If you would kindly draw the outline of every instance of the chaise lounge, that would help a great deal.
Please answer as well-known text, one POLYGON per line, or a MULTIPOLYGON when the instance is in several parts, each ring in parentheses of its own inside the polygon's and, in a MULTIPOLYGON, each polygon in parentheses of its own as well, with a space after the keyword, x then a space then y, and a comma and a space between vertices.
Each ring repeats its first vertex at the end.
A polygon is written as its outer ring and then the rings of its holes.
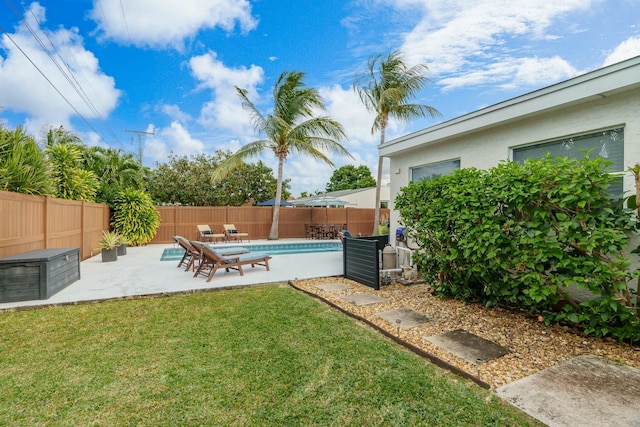
POLYGON ((227 241, 234 240, 239 241, 241 242, 243 237, 246 237, 249 242, 250 242, 249 234, 245 232, 238 232, 234 224, 223 224, 223 226, 226 238, 227 241))
POLYGON ((212 280, 217 270, 223 268, 228 272, 231 269, 238 270, 241 276, 245 275, 241 266, 250 264, 253 268, 257 265, 266 267, 267 272, 270 270, 268 262, 271 256, 264 253, 248 253, 237 255, 230 255, 226 256, 218 254, 206 245, 202 245, 202 259, 198 268, 195 272, 194 278, 201 274, 207 275, 207 283, 212 280))
POLYGON ((197 240, 204 242, 211 242, 215 243, 219 240, 222 241, 226 238, 226 234, 222 233, 215 233, 210 229, 209 225, 197 225, 198 235, 197 240))
POLYGON ((176 235, 172 237, 185 251, 183 256, 177 266, 178 267, 186 266, 185 271, 189 271, 192 267, 195 272, 196 267, 196 263, 201 260, 201 252, 199 248, 194 247, 194 245, 187 239, 185 237, 176 235))

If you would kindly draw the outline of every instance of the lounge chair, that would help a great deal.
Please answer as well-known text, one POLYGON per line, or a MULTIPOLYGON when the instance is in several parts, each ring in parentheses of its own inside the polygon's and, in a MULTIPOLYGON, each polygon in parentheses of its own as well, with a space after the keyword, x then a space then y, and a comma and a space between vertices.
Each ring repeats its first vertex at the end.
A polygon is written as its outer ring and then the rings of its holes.
POLYGON ((201 274, 207 275, 207 283, 212 280, 217 270, 223 268, 228 272, 231 269, 238 270, 241 276, 245 275, 241 266, 250 264, 253 267, 260 265, 266 267, 267 272, 270 270, 268 262, 271 256, 264 253, 249 253, 229 256, 217 255, 208 245, 203 245, 202 250, 202 260, 198 268, 194 274, 194 278, 201 274))
POLYGON ((211 242, 216 243, 217 240, 223 241, 227 235, 223 233, 215 233, 210 229, 209 225, 197 225, 198 235, 197 240, 204 242, 211 242))
POLYGON ((200 264, 201 257, 201 253, 200 249, 195 247, 189 240, 182 236, 173 236, 173 238, 185 251, 184 255, 180 261, 177 266, 178 267, 186 266, 185 271, 188 271, 191 267, 195 271, 196 267, 196 263, 200 264))
POLYGON ((249 234, 245 232, 242 233, 238 232, 234 224, 222 224, 225 232, 227 242, 232 240, 241 241, 243 237, 246 237, 249 242, 250 242, 249 234))

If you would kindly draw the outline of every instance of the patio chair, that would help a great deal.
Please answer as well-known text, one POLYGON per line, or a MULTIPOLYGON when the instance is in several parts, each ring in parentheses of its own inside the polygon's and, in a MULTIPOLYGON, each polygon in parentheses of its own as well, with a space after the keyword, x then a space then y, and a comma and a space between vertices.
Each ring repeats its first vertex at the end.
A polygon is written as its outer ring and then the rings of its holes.
POLYGON ((184 255, 180 261, 177 266, 178 267, 186 266, 185 271, 188 271, 191 267, 195 272, 196 266, 196 262, 199 264, 201 260, 201 250, 193 245, 189 240, 182 236, 173 236, 173 238, 185 251, 184 255))
POLYGON ((226 236, 224 233, 215 233, 210 229, 209 225, 197 225, 198 235, 197 240, 204 242, 211 242, 216 243, 217 240, 224 240, 226 236))
POLYGON ((250 242, 249 234, 245 232, 239 233, 241 232, 238 232, 234 224, 223 224, 223 226, 225 233, 227 242, 231 241, 232 239, 241 242, 243 237, 246 237, 249 242, 250 242))
POLYGON ((271 256, 264 253, 251 253, 229 256, 224 256, 216 254, 209 246, 203 244, 202 251, 202 260, 198 268, 194 273, 194 277, 201 275, 207 275, 207 282, 210 282, 218 269, 224 268, 227 272, 231 269, 238 270, 241 276, 245 275, 241 266, 250 264, 253 268, 257 265, 266 267, 267 272, 270 270, 268 262, 271 256))

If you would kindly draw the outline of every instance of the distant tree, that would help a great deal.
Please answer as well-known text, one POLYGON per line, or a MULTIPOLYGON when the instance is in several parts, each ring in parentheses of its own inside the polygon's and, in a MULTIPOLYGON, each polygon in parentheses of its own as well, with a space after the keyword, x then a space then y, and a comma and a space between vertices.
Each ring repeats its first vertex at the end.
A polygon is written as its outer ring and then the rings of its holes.
MULTIPOLYGON (((411 99, 415 97, 419 91, 426 87, 429 81, 423 74, 428 70, 426 65, 420 64, 410 68, 405 64, 399 51, 393 51, 385 58, 379 55, 369 59, 366 72, 356 76, 352 87, 358 94, 366 109, 376 114, 372 128, 372 134, 379 129, 380 133, 380 144, 384 144, 386 128, 390 117, 405 121, 418 117, 436 117, 440 115, 438 110, 427 105, 410 103, 411 99)), ((380 217, 380 191, 382 176, 383 159, 380 155, 378 164, 375 212, 373 234, 377 236, 380 217)))
POLYGON ((145 189, 145 168, 135 159, 133 154, 110 148, 96 147, 93 147, 84 149, 84 168, 95 173, 99 181, 99 186, 96 196, 96 201, 106 203, 113 208, 115 199, 120 192, 126 189, 141 190, 145 189))
POLYGON ((349 190, 372 187, 376 186, 376 182, 369 168, 365 165, 363 165, 356 167, 352 165, 345 165, 334 171, 326 187, 326 192, 345 190, 349 190))
MULTIPOLYGON (((147 187, 155 202, 161 204, 166 203, 199 206, 239 206, 252 201, 266 200, 275 196, 277 182, 272 170, 261 162, 254 164, 244 164, 218 184, 213 185, 210 178, 216 168, 231 153, 219 150, 213 155, 200 154, 188 157, 171 154, 167 163, 157 164, 156 169, 151 170, 147 182, 147 187)), ((289 182, 285 181, 283 191, 289 198, 289 182)))
POLYGON ((26 134, 21 126, 12 131, 0 126, 0 190, 37 195, 47 195, 52 194, 53 188, 51 181, 50 168, 43 151, 38 146, 33 137, 26 134))
POLYGON ((342 126, 331 118, 323 116, 314 116, 315 111, 324 109, 324 103, 318 91, 305 85, 303 81, 304 73, 292 71, 282 73, 276 81, 273 91, 273 110, 267 115, 262 114, 249 98, 247 90, 236 87, 237 92, 243 102, 243 107, 249 111, 254 129, 265 138, 247 144, 223 162, 213 173, 211 182, 219 182, 244 163, 245 159, 253 157, 267 150, 272 150, 278 160, 277 186, 272 224, 268 239, 273 240, 278 239, 279 210, 282 198, 283 172, 284 162, 291 153, 305 154, 334 166, 326 153, 351 156, 345 147, 338 142, 346 137, 342 126))

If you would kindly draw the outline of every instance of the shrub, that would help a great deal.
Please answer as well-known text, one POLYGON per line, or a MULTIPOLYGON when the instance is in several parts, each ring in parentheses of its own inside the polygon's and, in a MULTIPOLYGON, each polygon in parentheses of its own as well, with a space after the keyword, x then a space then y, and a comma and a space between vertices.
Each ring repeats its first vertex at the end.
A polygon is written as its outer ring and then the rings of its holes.
POLYGON ((422 271, 436 283, 436 289, 441 295, 465 299, 477 299, 489 306, 499 304, 525 307, 532 311, 549 311, 548 321, 569 321, 582 325, 586 333, 602 336, 611 334, 621 339, 640 339, 639 321, 633 306, 628 283, 631 278, 628 261, 623 254, 628 242, 628 233, 635 229, 630 210, 624 209, 621 203, 612 202, 607 191, 614 178, 606 172, 606 162, 601 159, 572 160, 548 157, 540 160, 530 160, 522 164, 507 161, 490 170, 464 169, 445 177, 409 184, 395 200, 395 205, 414 240, 422 250, 415 257, 422 271), (576 286, 591 292, 595 299, 579 302, 567 295, 567 286, 576 286), (552 311, 558 303, 567 304, 559 311, 552 311))
POLYGON ((122 235, 130 245, 142 245, 147 243, 152 240, 160 224, 160 216, 150 196, 142 190, 131 190, 123 190, 116 198, 114 202, 114 211, 111 225, 113 229, 122 235))

